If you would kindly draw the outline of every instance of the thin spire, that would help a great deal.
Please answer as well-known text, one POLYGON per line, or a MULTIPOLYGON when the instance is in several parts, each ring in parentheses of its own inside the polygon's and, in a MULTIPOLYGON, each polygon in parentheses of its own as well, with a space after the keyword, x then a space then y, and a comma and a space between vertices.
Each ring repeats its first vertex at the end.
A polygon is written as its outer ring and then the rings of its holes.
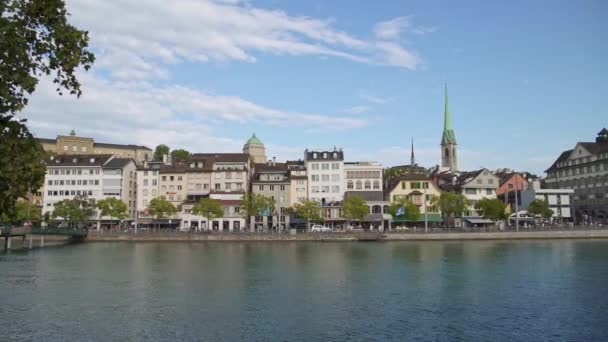
POLYGON ((413 136, 411 139, 411 166, 413 167, 415 164, 415 160, 414 147, 413 136))
POLYGON ((445 84, 445 101, 444 120, 444 131, 452 130, 451 119, 451 117, 449 111, 448 94, 447 81, 445 84))

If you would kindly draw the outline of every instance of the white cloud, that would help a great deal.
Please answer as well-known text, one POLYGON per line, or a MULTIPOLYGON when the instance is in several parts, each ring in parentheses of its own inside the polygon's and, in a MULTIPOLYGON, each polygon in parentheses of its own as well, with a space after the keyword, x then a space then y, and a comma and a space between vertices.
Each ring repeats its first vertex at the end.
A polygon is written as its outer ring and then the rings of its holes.
POLYGON ((125 79, 140 78, 167 77, 163 65, 188 61, 192 62, 231 61, 256 62, 256 53, 269 53, 279 55, 308 55, 333 56, 363 63, 383 64, 416 70, 421 61, 414 52, 395 42, 388 45, 385 40, 399 35, 406 24, 410 22, 406 16, 376 24, 374 40, 358 38, 333 27, 332 21, 300 16, 292 16, 282 11, 258 8, 248 3, 227 0, 183 0, 179 1, 147 0, 144 5, 138 0, 107 1, 103 0, 67 0, 67 6, 74 24, 90 31, 92 44, 98 52, 98 64, 110 69, 113 76, 125 79))
POLYGON ((359 106, 354 106, 350 108, 346 109, 347 114, 348 113, 355 114, 360 114, 368 111, 372 108, 371 107, 363 105, 357 105, 359 106))
POLYGON ((378 104, 383 104, 387 103, 390 99, 381 97, 374 95, 369 94, 364 92, 360 92, 359 95, 360 98, 366 101, 378 104))

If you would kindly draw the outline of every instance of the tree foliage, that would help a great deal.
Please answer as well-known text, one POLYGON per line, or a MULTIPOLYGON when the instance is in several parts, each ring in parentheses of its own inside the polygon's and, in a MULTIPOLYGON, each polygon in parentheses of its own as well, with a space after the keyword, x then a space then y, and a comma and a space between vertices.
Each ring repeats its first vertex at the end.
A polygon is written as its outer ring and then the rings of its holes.
POLYGON ((76 77, 76 72, 79 67, 88 70, 94 61, 94 54, 87 50, 89 39, 87 32, 79 30, 67 22, 68 14, 63 0, 2 0, 0 4, 0 60, 0 114, 5 115, 12 115, 22 109, 28 102, 28 95, 33 93, 41 76, 49 76, 57 86, 57 91, 61 94, 64 89, 71 94, 81 95, 80 84, 76 77))
POLYGON ((497 199, 483 198, 475 203, 475 209, 480 213, 483 218, 495 221, 502 220, 507 218, 506 209, 506 204, 501 201, 497 199))
POLYGON ((84 221, 89 219, 96 214, 95 213, 96 204, 94 199, 90 199, 84 195, 76 196, 72 199, 66 199, 55 203, 53 211, 51 215, 53 219, 63 219, 71 225, 75 223, 84 221))
POLYGON ((27 194, 33 191, 37 191, 43 183, 45 174, 45 167, 42 161, 45 157, 44 151, 40 145, 28 130, 23 121, 17 121, 5 116, 0 116, 0 215, 6 215, 9 217, 15 217, 15 207, 17 199, 26 197, 27 194))
POLYGON ((168 156, 170 149, 167 145, 161 144, 160 145, 156 146, 153 157, 155 161, 162 161, 163 159, 163 155, 167 154, 168 156))
POLYGON ((400 198, 399 200, 393 201, 389 207, 388 212, 394 217, 396 217, 398 212, 399 208, 404 207, 404 219, 413 222, 418 222, 420 215, 420 208, 407 198, 400 198))
POLYGON ((190 156, 190 152, 184 149, 177 149, 170 152, 173 162, 174 161, 186 161, 190 156))
POLYGON ((453 218, 457 216, 461 216, 467 209, 469 202, 463 194, 461 194, 450 192, 443 192, 440 196, 434 198, 431 204, 434 206, 438 207, 441 211, 444 218, 453 218))
POLYGON ((342 201, 342 208, 344 217, 350 220, 357 220, 359 221, 364 219, 369 213, 369 208, 366 201, 360 196, 355 195, 348 197, 342 201))
POLYGON ((275 211, 275 202, 272 198, 259 194, 248 192, 243 195, 243 205, 244 209, 243 213, 246 218, 253 216, 261 216, 264 214, 273 215, 275 211))
POLYGON ((307 226, 310 226, 310 221, 320 221, 322 217, 321 216, 321 210, 319 206, 315 201, 311 200, 306 200, 300 203, 295 203, 294 208, 295 216, 303 219, 307 221, 307 226))
POLYGON ((108 216, 112 219, 117 218, 115 219, 121 220, 125 219, 128 215, 127 214, 128 208, 127 204, 123 201, 117 198, 113 197, 110 197, 97 201, 97 207, 99 210, 101 216, 108 216))
POLYGON ((208 198, 202 198, 199 202, 194 205, 192 209, 192 213, 196 215, 200 215, 208 219, 208 220, 212 220, 216 218, 219 218, 223 216, 223 211, 220 203, 216 200, 208 198))
POLYGON ((177 211, 176 207, 168 201, 162 198, 157 197, 153 199, 149 202, 148 208, 149 214, 158 219, 163 218, 174 215, 177 211))
POLYGON ((552 217, 554 213, 552 209, 550 209, 548 202, 544 200, 538 199, 536 199, 531 202, 530 203, 527 210, 528 214, 535 216, 539 216, 544 218, 548 218, 552 217))
POLYGON ((41 210, 34 204, 28 201, 24 200, 18 200, 15 206, 14 216, 10 217, 5 213, 0 216, 0 222, 9 222, 17 224, 21 224, 27 221, 34 222, 40 222, 42 218, 41 210))

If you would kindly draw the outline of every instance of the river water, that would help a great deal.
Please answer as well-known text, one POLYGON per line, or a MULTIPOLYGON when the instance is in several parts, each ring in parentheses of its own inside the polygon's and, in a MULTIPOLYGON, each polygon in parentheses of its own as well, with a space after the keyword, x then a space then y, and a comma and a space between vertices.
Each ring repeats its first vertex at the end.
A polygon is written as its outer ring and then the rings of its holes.
POLYGON ((6 341, 310 341, 404 341, 421 340, 500 341, 507 340, 530 341, 608 341, 608 241, 556 240, 555 241, 330 243, 301 242, 249 243, 90 243, 0 254, 0 341, 6 341))

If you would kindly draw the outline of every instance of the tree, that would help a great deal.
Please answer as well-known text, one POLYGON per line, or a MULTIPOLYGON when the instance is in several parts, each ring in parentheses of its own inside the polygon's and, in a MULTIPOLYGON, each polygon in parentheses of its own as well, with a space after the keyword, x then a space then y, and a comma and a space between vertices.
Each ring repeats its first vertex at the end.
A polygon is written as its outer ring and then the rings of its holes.
POLYGON ((128 215, 127 214, 128 207, 126 203, 119 199, 114 197, 110 197, 97 201, 97 207, 100 212, 100 216, 109 216, 111 220, 114 218, 121 220, 125 219, 128 215))
POLYGON ((307 220, 307 230, 310 230, 310 221, 317 221, 321 220, 321 209, 315 201, 311 200, 305 200, 300 203, 296 203, 294 206, 294 211, 296 216, 303 219, 307 220))
POLYGON ((208 198, 201 198, 199 202, 194 205, 192 209, 192 213, 196 215, 200 215, 206 218, 210 221, 216 218, 219 218, 223 216, 223 210, 220 203, 216 200, 208 198))
POLYGON ((156 146, 154 153, 154 160, 158 161, 162 161, 163 159, 163 155, 167 154, 168 155, 170 150, 168 146, 163 144, 159 144, 161 145, 156 146))
POLYGON ((88 71, 94 60, 94 55, 88 51, 88 34, 68 24, 64 2, 59 0, 30 1, 26 0, 2 0, 0 4, 0 195, 0 213, 14 217, 17 198, 24 198, 28 192, 37 190, 44 179, 44 166, 39 163, 44 157, 41 146, 33 137, 27 128, 25 120, 16 120, 14 116, 27 105, 29 95, 35 91, 39 78, 43 76, 50 76, 55 84, 60 95, 65 90, 77 96, 81 95, 80 84, 75 75, 76 70, 81 67, 88 71))
MULTIPOLYGON (((149 202, 148 208, 149 214, 158 219, 159 219, 174 215, 177 211, 174 205, 163 198, 158 197, 153 199, 149 202)), ((160 223, 159 226, 160 228, 160 223)))
POLYGON ((552 209, 549 208, 549 205, 547 201, 539 199, 535 199, 528 205, 528 209, 527 210, 528 214, 535 216, 539 216, 544 218, 548 218, 552 217, 554 213, 552 209))
POLYGON ((66 199, 55 203, 51 217, 55 219, 61 218, 68 223, 68 226, 73 227, 75 223, 87 220, 95 214, 95 199, 90 199, 85 195, 75 196, 73 199, 66 199))
POLYGON ((437 207, 441 210, 444 221, 448 221, 451 217, 453 225, 453 219, 457 216, 461 216, 467 209, 469 202, 463 194, 461 194, 450 192, 443 192, 440 196, 433 199, 432 205, 437 207))
POLYGON ((359 221, 363 220, 369 213, 369 208, 366 201, 360 196, 355 195, 348 197, 342 201, 342 208, 344 217, 348 220, 347 224, 350 225, 350 220, 354 220, 359 221))
POLYGON ((177 149, 170 152, 173 161, 186 161, 190 156, 190 152, 186 150, 182 149, 177 149))
POLYGON ((494 221, 502 220, 507 218, 506 209, 506 204, 501 201, 497 199, 483 198, 475 203, 475 209, 480 213, 483 218, 488 219, 494 221))
POLYGON ((273 199, 269 197, 251 192, 248 192, 243 195, 243 204, 244 210, 242 213, 246 220, 248 228, 249 226, 249 221, 252 216, 266 216, 273 215, 275 211, 275 203, 273 199))
POLYGON ((404 197, 391 203, 389 207, 388 212, 394 217, 398 216, 399 208, 403 208, 403 213, 404 219, 413 222, 418 222, 420 215, 420 208, 408 199, 404 197))
POLYGON ((21 224, 28 221, 33 222, 40 222, 42 218, 41 210, 34 204, 28 201, 24 200, 18 200, 15 206, 14 214, 12 217, 7 215, 9 213, 0 214, 0 222, 9 222, 17 224, 21 224))

